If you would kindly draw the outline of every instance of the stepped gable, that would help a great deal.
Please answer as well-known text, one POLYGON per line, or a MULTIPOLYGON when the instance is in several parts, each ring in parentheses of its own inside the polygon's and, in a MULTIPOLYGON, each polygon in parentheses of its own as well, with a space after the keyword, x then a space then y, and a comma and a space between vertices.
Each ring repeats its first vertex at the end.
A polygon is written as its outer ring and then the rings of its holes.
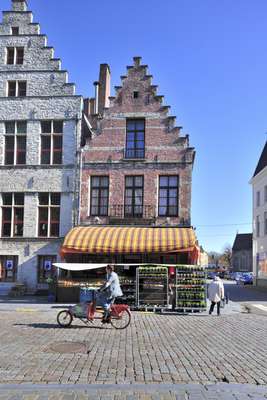
POLYGON ((152 84, 153 76, 148 73, 148 66, 141 63, 141 57, 133 57, 133 65, 127 66, 127 74, 121 76, 121 85, 114 87, 115 91, 115 96, 109 96, 109 106, 102 109, 100 113, 95 114, 92 120, 92 124, 96 130, 97 128, 96 120, 103 118, 108 118, 114 114, 126 114, 126 116, 136 118, 140 117, 157 118, 161 120, 161 124, 165 132, 169 134, 173 139, 173 144, 183 147, 189 147, 188 136, 180 137, 182 126, 176 126, 176 117, 170 114, 170 106, 164 104, 164 96, 157 93, 159 86, 152 84))
POLYGON ((0 26, 1 47, 0 62, 0 74, 10 72, 8 79, 24 79, 29 81, 29 96, 70 96, 75 95, 75 85, 72 83, 68 83, 68 75, 67 71, 61 69, 61 60, 54 57, 54 48, 47 45, 47 36, 40 33, 40 25, 37 23, 33 23, 33 16, 32 12, 28 10, 28 4, 26 0, 12 0, 12 9, 9 11, 3 11, 3 17, 0 26), (5 62, 5 48, 12 47, 24 47, 24 59, 22 65, 7 65, 5 62), (35 79, 31 81, 30 76, 34 73, 35 79))

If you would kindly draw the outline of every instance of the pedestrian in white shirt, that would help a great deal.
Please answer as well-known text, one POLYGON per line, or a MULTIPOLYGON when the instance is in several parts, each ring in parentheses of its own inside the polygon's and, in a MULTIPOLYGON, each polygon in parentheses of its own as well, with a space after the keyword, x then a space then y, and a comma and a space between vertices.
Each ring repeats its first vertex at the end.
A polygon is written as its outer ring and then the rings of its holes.
POLYGON ((213 281, 209 284, 208 291, 208 297, 211 302, 211 305, 209 310, 209 314, 213 314, 212 313, 214 309, 215 305, 217 305, 217 314, 219 317, 220 313, 220 303, 223 298, 224 300, 224 287, 223 283, 219 277, 215 276, 213 281))

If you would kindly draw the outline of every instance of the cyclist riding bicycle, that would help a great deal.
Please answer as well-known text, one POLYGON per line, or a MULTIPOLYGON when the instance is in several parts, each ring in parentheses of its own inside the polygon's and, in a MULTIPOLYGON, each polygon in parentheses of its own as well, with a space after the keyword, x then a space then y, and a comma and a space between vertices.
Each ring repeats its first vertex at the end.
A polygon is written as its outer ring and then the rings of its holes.
POLYGON ((113 304, 117 296, 118 297, 123 296, 119 281, 119 278, 116 272, 114 272, 114 266, 112 265, 107 265, 106 270, 107 274, 107 278, 105 283, 100 287, 99 292, 100 292, 97 298, 97 303, 103 307, 104 311, 104 315, 102 321, 104 323, 109 323, 110 321, 110 308, 111 304, 113 304))

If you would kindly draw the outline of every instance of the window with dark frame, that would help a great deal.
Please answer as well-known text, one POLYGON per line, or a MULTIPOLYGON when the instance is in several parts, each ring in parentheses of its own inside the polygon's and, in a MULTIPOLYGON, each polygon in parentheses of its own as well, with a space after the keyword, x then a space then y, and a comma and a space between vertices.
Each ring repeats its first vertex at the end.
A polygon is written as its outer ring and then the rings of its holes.
POLYGON ((7 47, 6 54, 7 52, 7 56, 6 63, 9 65, 22 65, 24 61, 24 48, 22 47, 7 47))
POLYGON ((11 27, 11 34, 14 35, 19 35, 19 27, 11 27))
POLYGON ((145 157, 145 120, 126 120, 126 143, 125 158, 130 159, 139 159, 145 157))
POLYGON ((10 97, 26 97, 27 85, 26 81, 8 81, 7 96, 10 97))
POLYGON ((63 136, 63 120, 48 120, 46 121, 41 121, 41 164, 46 165, 58 165, 62 164, 62 158, 63 136))
POLYGON ((6 121, 5 124, 5 152, 4 165, 26 165, 26 143, 27 125, 27 121, 6 121))
POLYGON ((144 180, 144 176, 125 176, 125 196, 124 213, 125 217, 143 217, 143 200, 144 180))
POLYGON ((178 206, 179 184, 179 176, 159 176, 159 202, 158 215, 168 217, 174 217, 178 216, 178 206))
POLYGON ((56 261, 58 256, 54 255, 41 255, 39 256, 38 257, 38 283, 47 283, 47 279, 50 278, 55 278, 56 274, 56 270, 54 266, 53 265, 56 261))
POLYGON ((91 191, 90 202, 90 215, 93 216, 107 216, 108 214, 109 187, 109 177, 107 176, 91 176, 91 188, 90 193, 91 191))
POLYGON ((60 193, 39 193, 38 198, 39 198, 38 217, 38 237, 59 237, 60 229, 60 207, 61 197, 60 193))
POLYGON ((2 231, 1 233, 2 237, 23 237, 24 213, 24 193, 2 193, 2 231))
POLYGON ((17 274, 18 256, 8 255, 0 255, 0 282, 15 282, 16 280, 17 274))

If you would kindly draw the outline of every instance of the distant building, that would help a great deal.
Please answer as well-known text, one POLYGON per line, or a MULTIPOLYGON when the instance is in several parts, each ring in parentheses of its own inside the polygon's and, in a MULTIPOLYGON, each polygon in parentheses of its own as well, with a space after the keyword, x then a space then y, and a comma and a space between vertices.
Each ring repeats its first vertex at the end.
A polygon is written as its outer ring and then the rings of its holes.
POLYGON ((232 252, 232 267, 233 272, 252 272, 253 268, 252 257, 252 234, 250 233, 246 233, 244 234, 237 234, 233 245, 232 252))
POLYGON ((267 286, 267 142, 266 142, 253 176, 250 182, 252 184, 253 194, 253 271, 255 274, 256 280, 256 284, 260 286, 267 286))

